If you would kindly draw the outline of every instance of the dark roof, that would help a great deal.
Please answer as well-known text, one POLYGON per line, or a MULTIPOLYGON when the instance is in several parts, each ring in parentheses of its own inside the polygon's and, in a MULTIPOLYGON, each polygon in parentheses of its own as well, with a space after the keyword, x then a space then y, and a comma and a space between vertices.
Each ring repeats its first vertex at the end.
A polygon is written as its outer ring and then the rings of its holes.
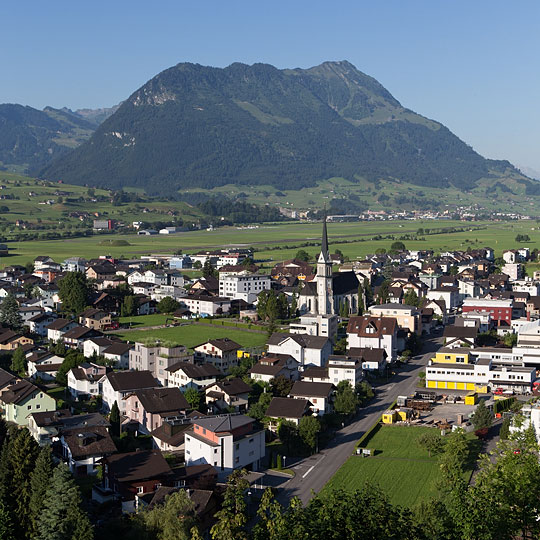
POLYGON ((91 427, 84 427, 77 429, 68 430, 63 433, 63 438, 66 444, 69 448, 74 459, 80 459, 91 456, 104 455, 115 453, 117 449, 106 427, 100 426, 95 426, 91 427))
POLYGON ((175 430, 171 435, 164 421, 160 426, 151 432, 151 435, 171 446, 175 447, 179 447, 184 443, 185 437, 185 432, 192 427, 191 423, 185 423, 179 426, 175 426, 175 430))
POLYGON ((51 319, 55 319, 56 316, 53 313, 49 312, 44 312, 36 315, 30 318, 29 321, 37 323, 51 319))
POLYGON ((213 365, 209 363, 204 363, 200 365, 193 364, 188 362, 180 361, 165 369, 172 373, 182 369, 185 374, 189 377, 195 379, 200 378, 217 377, 223 374, 213 365))
POLYGON ((23 401, 34 393, 39 391, 39 388, 34 385, 28 381, 23 379, 10 386, 7 391, 1 394, 0 400, 7 404, 8 403, 18 404, 23 401))
POLYGON ((229 432, 246 425, 253 423, 254 419, 245 415, 222 415, 196 419, 192 423, 198 425, 214 433, 223 432, 229 432))
POLYGON ((358 292, 359 281, 354 271, 349 271, 347 272, 340 272, 333 275, 332 282, 332 288, 334 296, 339 295, 354 293, 358 292))
POLYGON ((359 358, 363 361, 375 361, 380 363, 384 360, 387 355, 386 351, 382 348, 350 348, 348 351, 349 356, 359 358))
POLYGON ((0 389, 1 389, 8 385, 12 383, 16 380, 16 377, 11 374, 3 369, 0 368, 0 389))
POLYGON ((123 391, 136 390, 146 388, 155 388, 159 386, 157 381, 152 375, 150 371, 124 371, 122 372, 116 372, 108 373, 106 376, 115 391, 123 391))
POLYGON ((443 337, 447 338, 455 338, 453 337, 462 338, 466 338, 475 339, 478 334, 478 328, 476 327, 457 326, 453 325, 445 326, 443 337))
POLYGON ((305 399, 298 399, 282 397, 273 397, 265 413, 266 416, 277 418, 300 418, 304 415, 311 405, 309 401, 305 399))
POLYGON ((48 373, 57 372, 62 364, 62 362, 58 363, 52 364, 40 364, 35 367, 36 371, 42 373, 48 373))
POLYGON ((37 412, 31 414, 35 422, 38 427, 43 427, 56 425, 60 424, 62 419, 72 416, 71 412, 67 409, 60 410, 45 412, 37 412))
POLYGON ((328 397, 332 390, 334 386, 330 383, 314 382, 300 381, 296 381, 293 386, 289 394, 294 396, 317 397, 328 397))
POLYGON ((153 450, 151 451, 138 451, 129 453, 119 454, 107 457, 105 461, 108 465, 110 473, 120 482, 128 482, 172 475, 171 469, 159 450, 153 450))
POLYGON ((72 429, 86 427, 86 428, 90 427, 101 426, 109 427, 110 424, 105 417, 98 413, 89 413, 85 414, 67 417, 63 417, 60 421, 62 426, 66 429, 72 429))
POLYGON ((238 378, 232 378, 234 379, 219 381, 210 386, 215 386, 217 385, 220 390, 230 396, 242 394, 251 392, 252 388, 249 384, 245 383, 242 379, 238 378))
POLYGON ((59 318, 52 322, 46 327, 47 329, 56 330, 61 330, 70 324, 74 323, 77 324, 76 321, 70 320, 63 318, 59 318))
POLYGON ((157 414, 167 412, 178 412, 190 408, 189 404, 181 391, 178 387, 171 387, 167 388, 154 388, 137 390, 135 394, 146 412, 157 414))
POLYGON ((312 366, 314 367, 309 367, 305 369, 302 373, 302 379, 315 378, 328 378, 329 374, 328 371, 328 367, 318 367, 312 366))
POLYGON ((102 334, 96 330, 85 326, 77 326, 66 332, 63 336, 64 339, 79 339, 85 337, 90 337, 97 336, 102 334))
POLYGON ((133 348, 133 345, 127 343, 121 342, 113 342, 108 348, 103 351, 103 354, 122 355, 124 354, 133 348))

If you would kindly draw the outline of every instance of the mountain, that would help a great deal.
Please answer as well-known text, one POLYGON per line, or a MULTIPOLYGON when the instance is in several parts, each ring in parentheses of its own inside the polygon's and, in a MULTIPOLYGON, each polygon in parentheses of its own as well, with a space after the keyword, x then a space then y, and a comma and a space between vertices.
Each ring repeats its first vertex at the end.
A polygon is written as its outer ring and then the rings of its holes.
POLYGON ((83 118, 96 126, 100 124, 115 112, 119 108, 121 104, 119 104, 112 107, 106 108, 91 109, 87 108, 83 109, 78 109, 73 113, 83 118))
POLYGON ((53 159, 66 153, 88 139, 94 130, 95 126, 67 109, 55 109, 48 106, 42 111, 26 106, 15 104, 0 104, 0 169, 18 172, 27 172, 41 168, 53 159))
POLYGON ((43 178, 110 188, 129 186, 144 188, 148 193, 172 193, 187 187, 210 188, 227 184, 270 185, 280 189, 296 189, 312 185, 325 178, 342 177, 352 180, 363 178, 374 183, 382 179, 419 185, 471 189, 481 179, 510 174, 523 177, 509 162, 485 159, 438 122, 428 119, 402 106, 381 84, 346 61, 325 63, 309 69, 280 69, 264 64, 247 65, 235 63, 223 69, 183 63, 161 72, 125 100, 116 111, 99 126, 90 139, 71 152, 52 161, 39 174, 43 178))

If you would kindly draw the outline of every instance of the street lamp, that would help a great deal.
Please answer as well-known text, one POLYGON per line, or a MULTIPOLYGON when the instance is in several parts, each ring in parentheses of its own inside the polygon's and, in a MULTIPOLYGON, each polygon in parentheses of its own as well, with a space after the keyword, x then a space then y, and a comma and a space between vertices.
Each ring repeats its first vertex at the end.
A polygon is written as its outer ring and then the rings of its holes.
POLYGON ((286 456, 283 456, 283 467, 286 468, 286 456))

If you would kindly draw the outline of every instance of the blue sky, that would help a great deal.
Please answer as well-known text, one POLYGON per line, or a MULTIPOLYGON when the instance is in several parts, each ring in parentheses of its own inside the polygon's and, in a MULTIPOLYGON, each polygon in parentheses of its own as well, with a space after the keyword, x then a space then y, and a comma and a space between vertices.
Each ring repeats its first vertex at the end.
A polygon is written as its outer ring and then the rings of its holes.
POLYGON ((248 63, 265 62, 281 67, 308 67, 329 60, 349 60, 361 70, 379 80, 403 105, 447 125, 452 131, 486 157, 508 160, 540 170, 540 110, 538 103, 540 84, 540 2, 526 0, 514 2, 491 0, 404 0, 340 1, 298 0, 142 1, 136 0, 80 1, 7 0, 1 7, 0 60, 3 75, 0 81, 0 102, 22 103, 39 108, 46 106, 78 108, 109 106, 119 102, 160 71, 182 61, 222 67, 236 61, 248 63))

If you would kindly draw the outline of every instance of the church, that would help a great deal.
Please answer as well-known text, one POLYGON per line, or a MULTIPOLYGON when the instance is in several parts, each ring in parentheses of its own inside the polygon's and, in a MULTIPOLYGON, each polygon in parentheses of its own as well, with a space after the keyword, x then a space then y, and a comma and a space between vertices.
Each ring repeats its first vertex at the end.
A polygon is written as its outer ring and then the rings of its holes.
POLYGON ((326 218, 323 224, 321 251, 317 260, 317 271, 314 280, 305 283, 299 294, 298 306, 301 313, 309 313, 315 315, 339 315, 345 312, 349 315, 356 315, 358 311, 358 296, 359 280, 353 271, 332 273, 333 264, 329 253, 326 218))

